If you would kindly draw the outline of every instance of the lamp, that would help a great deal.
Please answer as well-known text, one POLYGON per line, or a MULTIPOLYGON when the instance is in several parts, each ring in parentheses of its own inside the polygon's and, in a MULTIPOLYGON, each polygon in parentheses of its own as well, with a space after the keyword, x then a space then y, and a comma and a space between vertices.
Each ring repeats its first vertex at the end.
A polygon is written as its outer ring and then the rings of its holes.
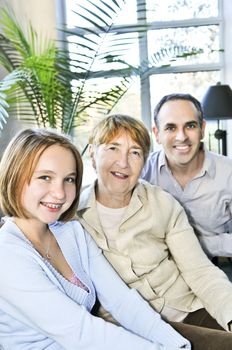
POLYGON ((217 82, 217 84, 209 87, 204 96, 202 100, 202 107, 205 120, 217 120, 218 127, 214 135, 218 142, 220 147, 220 140, 222 140, 222 154, 227 156, 227 135, 226 130, 219 129, 220 120, 232 119, 232 91, 229 85, 223 85, 217 82))

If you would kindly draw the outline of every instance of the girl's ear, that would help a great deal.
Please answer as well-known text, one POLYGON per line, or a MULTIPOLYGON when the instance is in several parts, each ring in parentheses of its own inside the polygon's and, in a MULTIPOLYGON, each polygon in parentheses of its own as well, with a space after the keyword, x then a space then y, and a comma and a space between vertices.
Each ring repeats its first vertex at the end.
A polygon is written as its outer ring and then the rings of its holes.
POLYGON ((95 154, 95 149, 96 147, 92 144, 90 144, 89 147, 89 156, 90 156, 93 168, 96 170, 95 154))

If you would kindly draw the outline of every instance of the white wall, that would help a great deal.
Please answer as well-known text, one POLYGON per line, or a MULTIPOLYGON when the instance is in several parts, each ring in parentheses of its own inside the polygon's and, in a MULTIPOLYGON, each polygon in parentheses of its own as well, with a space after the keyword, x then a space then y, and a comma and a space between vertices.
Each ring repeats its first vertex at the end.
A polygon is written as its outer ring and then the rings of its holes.
MULTIPOLYGON (((50 37, 56 38, 56 17, 55 4, 55 0, 7 0, 7 6, 9 5, 14 11, 17 17, 22 24, 26 24, 28 20, 30 20, 35 29, 39 32, 45 33, 50 37)), ((2 7, 6 6, 6 0, 0 0, 0 6, 2 7)))
MULTIPOLYGON (((42 33, 48 37, 55 38, 57 37, 56 28, 56 21, 55 0, 7 0, 7 6, 10 6, 13 10, 19 22, 25 25, 25 28, 27 28, 28 21, 31 21, 32 25, 38 33, 42 33)), ((11 115, 6 126, 0 136, 1 140, 0 154, 4 149, 9 140, 17 131, 23 127, 21 122, 19 123, 16 116, 11 115)), ((6 7, 6 0, 0 0, 0 7, 6 7)), ((4 76, 4 71, 0 66, 0 81, 2 76, 4 76)))

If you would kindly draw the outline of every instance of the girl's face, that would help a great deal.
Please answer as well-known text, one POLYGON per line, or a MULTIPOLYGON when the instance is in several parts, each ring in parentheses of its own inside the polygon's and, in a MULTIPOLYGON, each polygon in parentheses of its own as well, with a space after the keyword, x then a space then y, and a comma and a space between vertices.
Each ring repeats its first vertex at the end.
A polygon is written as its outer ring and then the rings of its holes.
POLYGON ((72 204, 76 195, 76 179, 77 173, 75 157, 71 151, 59 145, 53 145, 45 150, 40 157, 29 184, 25 183, 22 193, 22 204, 26 211, 29 218, 47 224, 58 220, 62 213, 64 213, 72 204))

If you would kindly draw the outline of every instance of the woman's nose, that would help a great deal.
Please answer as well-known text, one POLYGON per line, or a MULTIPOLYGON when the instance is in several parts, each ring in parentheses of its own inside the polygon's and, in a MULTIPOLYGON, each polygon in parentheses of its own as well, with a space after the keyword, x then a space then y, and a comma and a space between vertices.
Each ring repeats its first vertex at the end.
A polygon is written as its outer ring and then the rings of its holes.
POLYGON ((117 162, 117 163, 121 168, 125 168, 128 167, 129 162, 128 161, 128 154, 126 153, 127 154, 122 154, 118 157, 117 162))

